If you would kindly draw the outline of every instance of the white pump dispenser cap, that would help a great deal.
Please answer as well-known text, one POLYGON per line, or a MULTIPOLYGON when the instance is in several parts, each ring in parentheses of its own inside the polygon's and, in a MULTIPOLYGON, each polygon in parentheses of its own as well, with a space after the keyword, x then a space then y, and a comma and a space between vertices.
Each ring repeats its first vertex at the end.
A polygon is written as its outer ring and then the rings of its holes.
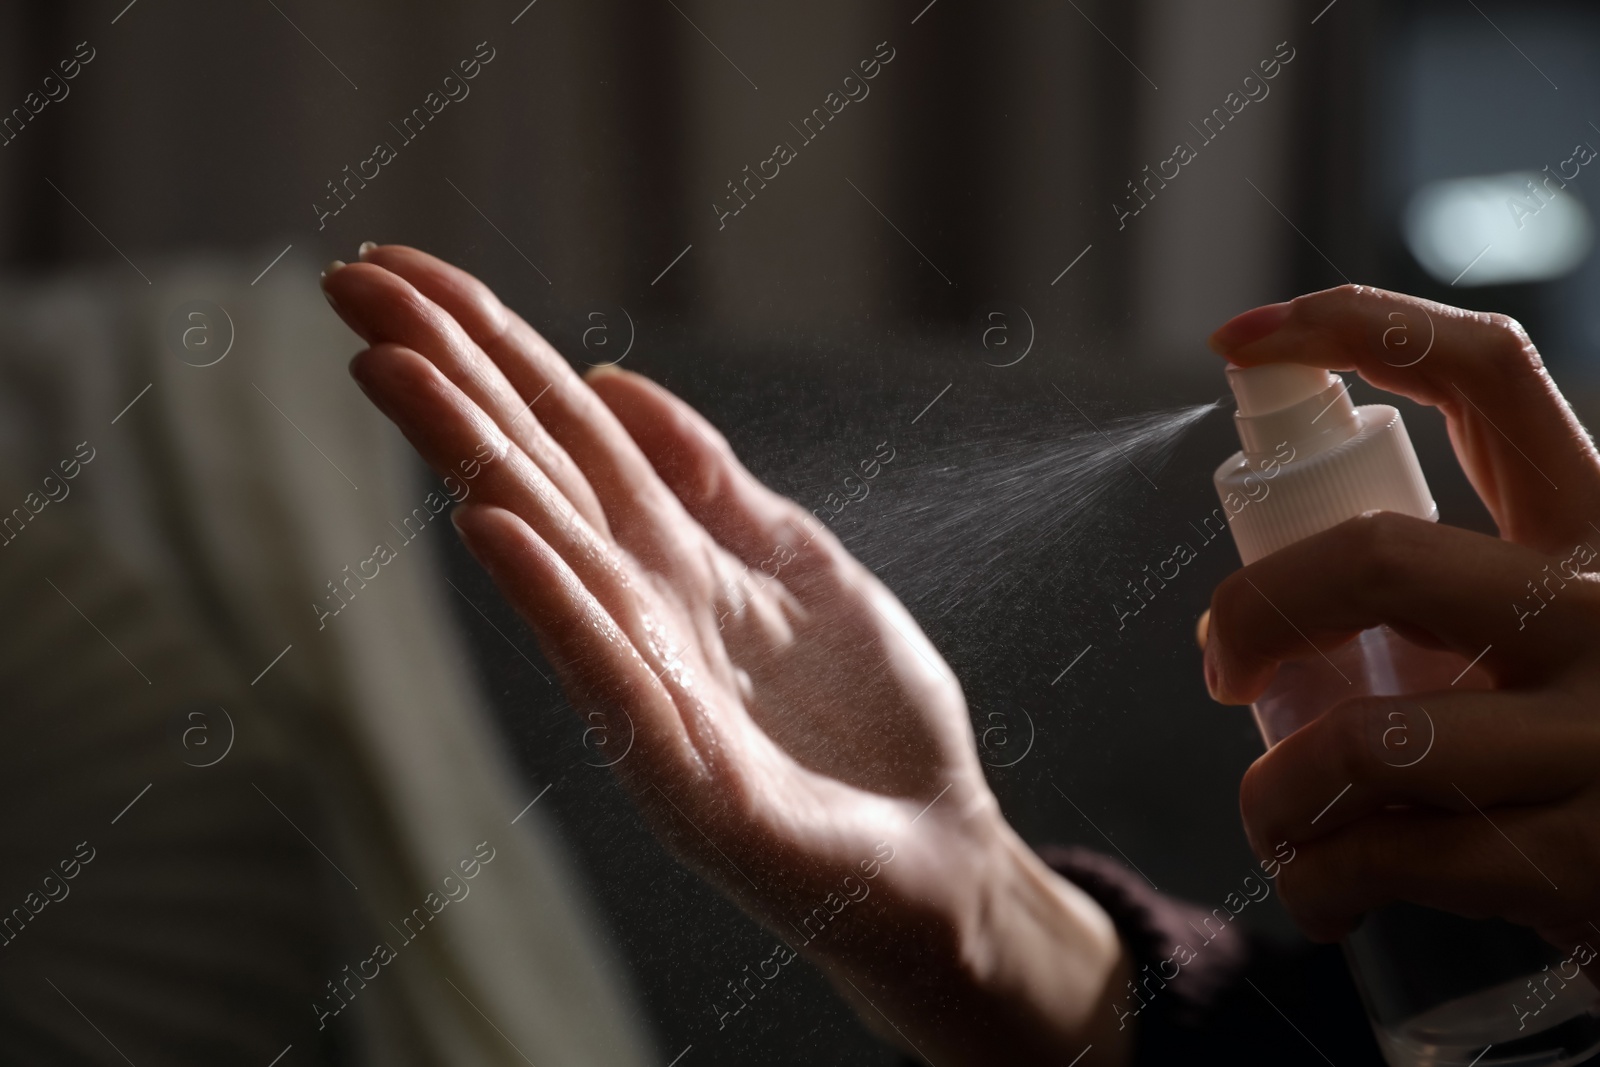
POLYGON ((1289 544, 1372 510, 1387 510, 1435 521, 1438 513, 1398 410, 1388 405, 1352 406, 1344 381, 1324 370, 1291 364, 1274 364, 1251 368, 1229 367, 1226 375, 1239 406, 1234 420, 1243 448, 1218 468, 1213 478, 1243 563, 1249 564, 1289 544))
POLYGON ((1251 416, 1282 410, 1325 390, 1337 381, 1328 371, 1296 364, 1268 364, 1250 368, 1229 365, 1226 372, 1228 383, 1235 396, 1240 414, 1251 416))

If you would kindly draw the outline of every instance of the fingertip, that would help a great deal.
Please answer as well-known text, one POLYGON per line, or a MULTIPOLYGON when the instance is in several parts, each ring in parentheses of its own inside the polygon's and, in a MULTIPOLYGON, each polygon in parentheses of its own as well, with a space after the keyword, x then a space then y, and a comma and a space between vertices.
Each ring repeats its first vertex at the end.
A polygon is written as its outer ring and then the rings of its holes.
POLYGON ((1224 688, 1223 651, 1221 639, 1213 640, 1212 611, 1208 607, 1197 620, 1195 635, 1202 654, 1203 675, 1208 695, 1212 701, 1221 704, 1230 704, 1224 688))
POLYGON ((407 284, 386 270, 365 262, 349 264, 336 261, 322 273, 321 285, 329 302, 347 325, 368 344, 376 344, 385 338, 395 311, 411 294, 407 284))
POLYGON ((644 452, 656 470, 678 498, 692 508, 716 498, 723 489, 722 464, 729 458, 724 438, 680 398, 646 376, 607 365, 593 369, 586 377, 586 382, 644 452))
POLYGON ((514 528, 509 524, 521 522, 512 513, 493 505, 474 503, 461 503, 451 510, 450 518, 459 538, 468 550, 494 578, 499 574, 499 553, 496 549, 505 544, 505 535, 514 528))
POLYGON ((357 352, 348 362, 347 369, 351 377, 369 398, 376 400, 375 392, 386 363, 391 362, 383 350, 392 346, 374 345, 357 352))
POLYGON ((511 510, 495 504, 474 502, 460 504, 451 512, 451 520, 464 545, 501 589, 536 627, 539 621, 530 615, 526 597, 546 598, 560 595, 561 588, 576 580, 560 556, 530 523, 511 510))
POLYGON ((492 561, 497 560, 504 550, 511 550, 530 541, 542 541, 532 527, 513 511, 496 504, 474 501, 460 503, 451 511, 451 521, 469 549, 493 571, 492 561))
POLYGON ((398 344, 380 342, 360 351, 349 360, 348 369, 351 376, 369 394, 388 375, 413 369, 404 365, 411 359, 426 363, 422 356, 398 344))
POLYGON ((701 521, 725 530, 707 507, 726 497, 725 506, 732 506, 732 500, 751 488, 764 489, 740 462, 726 436, 689 403, 658 382, 642 374, 629 373, 624 376, 603 379, 597 393, 637 443, 674 495, 701 521))
POLYGON ((369 355, 370 349, 364 349, 352 356, 347 363, 347 371, 352 379, 365 391, 367 382, 369 355))
POLYGON ((583 381, 637 441, 643 425, 639 416, 645 416, 652 430, 668 424, 675 413, 669 393, 644 375, 622 369, 613 364, 603 364, 587 369, 583 375, 583 381))
POLYGON ((1271 335, 1283 327, 1291 316, 1292 302, 1281 302, 1257 307, 1234 317, 1213 333, 1208 340, 1209 347, 1218 354, 1232 360, 1238 349, 1271 335))
POLYGON ((1243 692, 1236 682, 1234 676, 1237 672, 1228 668, 1223 662, 1224 657, 1218 651, 1208 647, 1204 655, 1204 675, 1208 694, 1215 703, 1231 707, 1247 705, 1252 702, 1251 698, 1243 692))
POLYGON ((380 342, 357 354, 350 362, 350 373, 367 396, 419 449, 426 450, 421 442, 429 439, 448 422, 464 422, 472 427, 476 441, 492 450, 494 463, 502 460, 511 452, 511 443, 493 420, 470 402, 436 365, 411 348, 393 342, 380 342))
POLYGON ((496 528, 504 529, 506 520, 517 521, 514 515, 502 508, 493 505, 474 502, 468 503, 464 502, 457 505, 451 512, 451 520, 459 535, 470 544, 480 540, 496 528))
POLYGON ((474 339, 499 337, 510 325, 511 313, 487 285, 467 271, 414 247, 403 245, 381 245, 364 251, 361 260, 365 263, 394 274, 451 315, 474 339))
POLYGON ((658 421, 673 410, 671 394, 647 376, 621 368, 613 364, 603 364, 584 371, 583 381, 618 418, 626 422, 625 413, 644 408, 658 421))
POLYGON ((1276 666, 1263 677, 1260 670, 1241 664, 1236 656, 1227 656, 1219 641, 1208 641, 1204 653, 1204 671, 1208 693, 1213 701, 1228 706, 1244 706, 1252 704, 1268 686, 1276 666))
POLYGON ((614 364, 600 364, 591 367, 582 374, 584 382, 591 384, 607 378, 621 378, 631 373, 623 370, 614 364))
POLYGON ((646 410, 657 422, 685 422, 691 425, 695 420, 688 418, 693 409, 658 382, 644 374, 623 369, 612 364, 604 364, 585 372, 584 381, 620 419, 621 408, 646 410))
POLYGON ((638 387, 648 379, 610 364, 604 364, 586 369, 582 375, 583 384, 588 387, 604 406, 625 422, 623 409, 630 409, 638 405, 641 396, 647 396, 648 392, 638 387))
POLYGON ((681 402, 668 390, 646 375, 625 369, 613 364, 601 364, 584 371, 583 380, 618 417, 622 417, 618 407, 625 406, 631 408, 643 404, 659 416, 681 415, 679 408, 681 402))

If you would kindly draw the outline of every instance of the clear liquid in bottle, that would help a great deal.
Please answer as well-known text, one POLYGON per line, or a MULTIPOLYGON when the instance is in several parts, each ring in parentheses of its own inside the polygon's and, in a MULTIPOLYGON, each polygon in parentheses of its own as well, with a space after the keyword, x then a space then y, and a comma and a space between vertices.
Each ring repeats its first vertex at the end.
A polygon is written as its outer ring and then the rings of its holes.
MULTIPOLYGON (((1600 1049, 1600 994, 1566 955, 1529 930, 1501 920, 1472 920, 1411 904, 1396 904, 1369 913, 1342 945, 1386 1060, 1393 1067, 1560 1067, 1580 1063, 1600 1049)), ((1368 695, 1421 694, 1483 685, 1461 656, 1414 646, 1386 627, 1376 627, 1328 653, 1282 662, 1271 687, 1252 708, 1269 747, 1343 700, 1368 695)), ((1382 760, 1400 769, 1424 761, 1432 747, 1435 724, 1425 708, 1426 697, 1375 740, 1382 760)))

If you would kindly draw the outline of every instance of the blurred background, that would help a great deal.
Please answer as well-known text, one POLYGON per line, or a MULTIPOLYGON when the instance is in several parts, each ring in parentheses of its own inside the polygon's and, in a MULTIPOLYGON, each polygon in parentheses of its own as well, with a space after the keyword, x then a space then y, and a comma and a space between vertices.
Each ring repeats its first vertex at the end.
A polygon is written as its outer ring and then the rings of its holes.
MULTIPOLYGON (((312 990, 357 957, 327 946, 378 914, 307 849, 319 819, 338 842, 368 833, 343 805, 402 794, 425 810, 455 779, 396 771, 426 738, 428 716, 369 712, 332 771, 310 754, 321 708, 407 697, 362 694, 344 656, 365 655, 369 674, 414 654, 420 634, 355 618, 360 653, 300 633, 318 620, 305 607, 367 543, 337 532, 359 500, 373 529, 398 522, 433 484, 341 372, 357 345, 321 301, 316 270, 368 240, 415 244, 478 274, 579 365, 625 360, 704 410, 760 478, 815 509, 884 444, 896 458, 832 525, 907 603, 964 683, 991 780, 1009 818, 1032 843, 1080 842, 1118 855, 1161 889, 1215 907, 1253 864, 1237 819, 1236 783, 1261 746, 1248 714, 1207 701, 1191 632, 1215 582, 1238 564, 1231 544, 1208 547, 1147 609, 1121 627, 1112 603, 1216 505, 1209 472, 1237 446, 1222 407, 1081 502, 1073 471, 1039 462, 1062 442, 1142 415, 1209 403, 1226 389, 1205 335, 1247 307, 1354 280, 1520 318, 1587 422, 1600 380, 1600 308, 1592 247, 1600 139, 1600 11, 1559 0, 1124 0, 739 4, 718 0, 466 0, 451 4, 17 0, 0 16, 0 255, 5 267, 5 507, 90 436, 102 454, 16 543, 32 552, 70 540, 177 602, 173 639, 214 645, 218 684, 305 716, 264 759, 289 778, 282 856, 331 900, 299 925, 312 990), (324 783, 370 762, 388 786, 344 794, 324 783), (305 564, 267 573, 274 550, 305 564)), ((571 900, 606 1005, 583 1026, 618 1030, 653 1063, 895 1063, 814 970, 799 970, 721 1027, 713 1004, 771 938, 669 857, 604 768, 628 740, 595 737, 560 698, 528 633, 445 529, 408 579, 427 641, 482 712, 478 737, 516 798, 494 840, 530 834, 571 900)), ((1490 530, 1433 413, 1402 405, 1445 521, 1490 530)), ((376 1063, 378 1023, 329 1039, 297 999, 259 1053, 376 1063)), ((151 744, 179 752, 168 722, 184 694, 149 710, 151 744)), ((1275 902, 1243 917, 1277 936, 1294 936, 1275 902)), ((28 603, 31 576, 69 572, 18 564, 14 597, 28 603)), ((119 646, 143 628, 137 611, 100 635, 119 646)), ((78 831, 65 828, 38 847, 69 855, 78 831)), ((195 761, 161 764, 194 789, 195 761)), ((394 966, 450 971, 407 955, 394 966)))

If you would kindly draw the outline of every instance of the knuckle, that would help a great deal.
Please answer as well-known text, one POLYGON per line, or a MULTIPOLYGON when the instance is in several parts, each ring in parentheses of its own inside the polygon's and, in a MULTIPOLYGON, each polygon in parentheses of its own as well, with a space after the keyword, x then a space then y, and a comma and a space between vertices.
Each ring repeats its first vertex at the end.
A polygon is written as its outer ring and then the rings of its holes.
POLYGON ((1304 923, 1309 918, 1308 909, 1311 894, 1308 888, 1317 886, 1317 876, 1312 869, 1315 865, 1310 857, 1303 854, 1294 863, 1286 864, 1280 869, 1277 879, 1277 890, 1282 904, 1297 923, 1304 923))
POLYGON ((1528 334, 1519 321, 1510 315, 1496 312, 1486 314, 1483 320, 1494 332, 1500 344, 1520 346, 1528 343, 1528 334))
POLYGON ((1542 361, 1526 330, 1516 318, 1500 313, 1487 313, 1478 318, 1485 328, 1487 338, 1486 355, 1498 367, 1514 373, 1540 372, 1543 368, 1542 361))
POLYGON ((1314 864, 1309 862, 1311 858, 1301 851, 1295 862, 1282 865, 1278 873, 1277 880, 1278 891, 1285 904, 1291 907, 1304 902, 1305 886, 1308 882, 1307 873, 1314 864))
POLYGON ((1294 298, 1290 304, 1300 304, 1318 302, 1331 302, 1347 306, 1353 302, 1368 299, 1376 292, 1372 287, 1351 283, 1345 283, 1327 289, 1301 295, 1294 298))
POLYGON ((1359 591, 1382 589, 1404 577, 1412 541, 1412 523, 1403 516, 1392 512, 1378 511, 1365 514, 1349 521, 1345 526, 1353 578, 1359 591))
POLYGON ((1272 827, 1269 820, 1270 800, 1274 792, 1274 776, 1270 751, 1254 761, 1242 776, 1239 794, 1240 809, 1246 832, 1252 843, 1258 848, 1272 836, 1272 827))
POLYGON ((1370 299, 1375 292, 1371 287, 1347 283, 1332 288, 1299 295, 1289 301, 1291 314, 1312 321, 1317 321, 1348 314, 1360 307, 1363 301, 1370 299))
POLYGON ((1227 645, 1229 637, 1235 632, 1250 604, 1242 595, 1250 590, 1242 571, 1236 571, 1220 582, 1213 591, 1210 608, 1210 622, 1209 639, 1227 645))

